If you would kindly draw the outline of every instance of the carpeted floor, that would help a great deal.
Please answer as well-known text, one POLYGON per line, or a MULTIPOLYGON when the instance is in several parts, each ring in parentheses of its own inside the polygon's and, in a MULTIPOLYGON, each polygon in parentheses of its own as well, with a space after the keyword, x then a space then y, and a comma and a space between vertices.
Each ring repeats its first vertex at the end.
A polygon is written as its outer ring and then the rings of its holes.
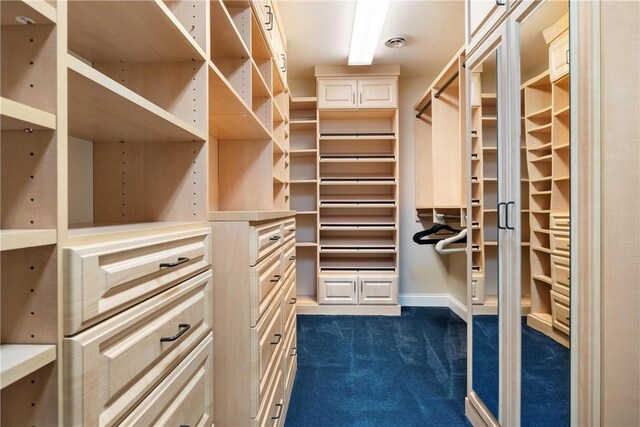
MULTIPOLYGON (((464 398, 466 394, 466 323, 446 308, 424 308, 402 307, 402 317, 366 316, 298 316, 298 370, 285 427, 390 426, 469 426, 464 415, 464 398)), ((522 426, 569 426, 569 350, 523 323, 522 426)), ((480 347, 485 357, 478 357, 476 372, 494 372, 497 365, 497 323, 497 316, 481 316, 475 332, 484 336, 483 340, 474 334, 475 343, 484 342, 480 347)), ((497 374, 477 377, 473 384, 490 407, 497 407, 497 374)))
POLYGON ((285 427, 392 426, 468 426, 464 413, 464 399, 466 392, 466 323, 447 308, 402 308, 402 317, 366 316, 298 316, 298 370, 285 427))

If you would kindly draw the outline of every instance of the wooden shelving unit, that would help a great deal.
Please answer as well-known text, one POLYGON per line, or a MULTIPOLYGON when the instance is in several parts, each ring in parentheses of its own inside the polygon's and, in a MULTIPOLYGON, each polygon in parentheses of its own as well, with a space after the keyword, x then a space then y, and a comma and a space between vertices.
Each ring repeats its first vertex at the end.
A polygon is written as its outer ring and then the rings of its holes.
POLYGON ((0 119, 0 317, 1 334, 0 351, 0 382, 2 407, 0 425, 29 425, 58 424, 58 383, 61 364, 57 363, 59 350, 58 317, 59 313, 58 218, 57 186, 59 177, 58 158, 63 136, 57 130, 59 117, 66 115, 58 103, 58 88, 62 78, 57 47, 60 36, 58 11, 55 4, 43 1, 2 1, 0 5, 1 24, 0 119))
POLYGON ((317 114, 316 97, 295 98, 291 97, 289 103, 290 123, 290 145, 291 163, 290 167, 291 189, 291 209, 296 211, 297 247, 296 251, 297 275, 297 297, 307 297, 316 300, 317 273, 319 260, 318 239, 319 234, 317 228, 319 207, 318 202, 318 173, 319 169, 318 156, 317 114))
POLYGON ((210 210, 238 211, 255 210, 289 210, 292 189, 290 184, 291 164, 288 89, 280 78, 276 63, 280 60, 272 56, 270 46, 262 31, 262 27, 249 2, 226 2, 217 0, 210 3, 211 31, 211 51, 208 60, 210 94, 209 98, 210 164, 210 176, 215 176, 218 180, 211 180, 209 187, 210 210))
POLYGON ((565 299, 569 298, 568 286, 557 282, 556 271, 559 265, 561 269, 569 265, 569 256, 568 249, 559 249, 554 243, 558 238, 568 241, 569 237, 569 116, 568 73, 553 83, 548 70, 523 84, 525 129, 527 152, 527 167, 531 179, 529 185, 531 259, 531 311, 527 319, 528 325, 548 335, 564 345, 568 345, 568 319, 561 319, 559 325, 554 317, 554 311, 557 304, 565 305, 565 299), (566 222, 561 226, 555 226, 555 218, 567 218, 566 222))

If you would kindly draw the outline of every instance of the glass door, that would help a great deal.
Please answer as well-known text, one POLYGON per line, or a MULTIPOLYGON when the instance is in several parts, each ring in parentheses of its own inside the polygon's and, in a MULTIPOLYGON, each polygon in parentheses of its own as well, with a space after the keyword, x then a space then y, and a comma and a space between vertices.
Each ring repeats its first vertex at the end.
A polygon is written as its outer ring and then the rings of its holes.
POLYGON ((505 328, 505 295, 510 273, 509 228, 514 228, 507 218, 509 194, 510 189, 504 175, 508 173, 507 165, 505 108, 507 91, 506 71, 507 67, 506 52, 503 47, 504 33, 500 31, 467 59, 469 104, 467 113, 468 143, 471 165, 468 211, 470 218, 471 236, 468 255, 469 259, 470 307, 468 321, 468 338, 471 351, 468 364, 468 400, 488 424, 502 423, 509 411, 509 407, 503 404, 503 395, 510 392, 509 376, 502 373, 509 360, 504 351, 510 346, 510 338, 505 328))

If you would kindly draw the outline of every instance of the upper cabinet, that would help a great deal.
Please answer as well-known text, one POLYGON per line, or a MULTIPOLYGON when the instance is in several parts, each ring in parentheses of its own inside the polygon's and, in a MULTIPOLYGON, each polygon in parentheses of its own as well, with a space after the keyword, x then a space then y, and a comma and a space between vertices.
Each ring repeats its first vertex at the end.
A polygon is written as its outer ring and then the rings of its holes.
POLYGON ((362 77, 349 79, 337 78, 322 78, 318 79, 318 109, 352 109, 356 108, 369 109, 397 108, 397 78, 362 77))
POLYGON ((569 44, 568 21, 568 13, 552 25, 544 30, 543 34, 545 41, 549 46, 549 67, 550 79, 552 83, 557 81, 569 73, 569 44))
POLYGON ((260 20, 275 63, 277 72, 284 86, 287 87, 287 67, 286 38, 277 9, 277 2, 270 0, 253 0, 252 5, 255 10, 257 16, 260 20))
POLYGON ((471 52, 479 42, 487 36, 505 17, 507 13, 519 0, 466 0, 466 32, 467 52, 471 52))

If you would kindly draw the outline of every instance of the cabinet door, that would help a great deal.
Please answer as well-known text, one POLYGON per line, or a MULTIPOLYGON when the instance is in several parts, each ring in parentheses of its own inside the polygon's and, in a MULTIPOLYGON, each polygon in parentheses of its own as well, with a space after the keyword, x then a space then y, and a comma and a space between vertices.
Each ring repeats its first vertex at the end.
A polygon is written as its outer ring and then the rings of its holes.
POLYGON ((397 108, 397 80, 391 79, 371 78, 373 79, 362 79, 358 80, 358 108, 397 108))
POLYGON ((567 30, 550 43, 549 50, 549 68, 551 81, 554 82, 558 80, 569 73, 569 65, 567 61, 568 57, 569 41, 569 35, 567 30))
POLYGON ((318 109, 333 109, 356 108, 356 94, 358 87, 357 80, 351 79, 322 79, 318 81, 318 109))
POLYGON ((398 275, 382 274, 375 275, 360 275, 359 278, 360 287, 359 304, 372 304, 376 305, 387 304, 397 304, 398 282, 398 275))
POLYGON ((339 275, 319 275, 318 298, 318 302, 321 304, 337 304, 350 305, 357 304, 357 275, 350 276, 348 275, 343 276, 339 275))

